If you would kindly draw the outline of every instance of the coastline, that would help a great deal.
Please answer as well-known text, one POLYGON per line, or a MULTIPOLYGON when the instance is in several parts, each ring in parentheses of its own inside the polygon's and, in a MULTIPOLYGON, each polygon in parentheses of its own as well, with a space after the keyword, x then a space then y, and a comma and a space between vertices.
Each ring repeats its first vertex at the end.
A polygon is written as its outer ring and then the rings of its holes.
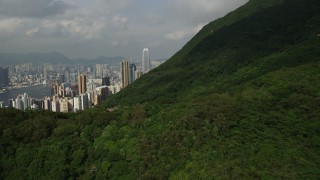
POLYGON ((37 85, 33 85, 31 86, 26 86, 12 87, 3 91, 3 89, 0 90, 0 101, 4 101, 6 106, 7 104, 8 106, 8 100, 11 99, 15 98, 20 94, 26 93, 30 96, 28 97, 38 98, 40 99, 46 96, 50 96, 51 95, 51 91, 49 87, 50 86, 37 85))

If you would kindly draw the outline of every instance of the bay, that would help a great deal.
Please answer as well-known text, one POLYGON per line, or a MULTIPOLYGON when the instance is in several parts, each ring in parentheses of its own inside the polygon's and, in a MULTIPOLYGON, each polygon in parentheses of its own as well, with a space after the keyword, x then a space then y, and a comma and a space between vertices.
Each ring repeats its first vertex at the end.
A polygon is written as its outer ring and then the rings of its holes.
POLYGON ((48 86, 31 86, 33 87, 28 87, 17 89, 7 91, 3 93, 0 93, 0 101, 3 101, 5 106, 8 106, 8 100, 10 99, 14 99, 20 94, 22 94, 27 93, 29 96, 30 97, 38 99, 41 99, 47 96, 50 96, 51 94, 51 88, 48 86))

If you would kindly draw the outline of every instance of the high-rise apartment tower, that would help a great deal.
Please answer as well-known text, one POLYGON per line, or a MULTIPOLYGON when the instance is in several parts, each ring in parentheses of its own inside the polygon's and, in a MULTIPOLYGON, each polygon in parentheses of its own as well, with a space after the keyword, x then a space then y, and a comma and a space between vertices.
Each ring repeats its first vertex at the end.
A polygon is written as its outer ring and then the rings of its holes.
POLYGON ((78 76, 78 89, 79 95, 86 93, 86 75, 82 74, 79 73, 78 76))
POLYGON ((129 62, 126 60, 122 61, 120 64, 121 80, 121 88, 126 88, 124 87, 128 86, 129 82, 129 62))

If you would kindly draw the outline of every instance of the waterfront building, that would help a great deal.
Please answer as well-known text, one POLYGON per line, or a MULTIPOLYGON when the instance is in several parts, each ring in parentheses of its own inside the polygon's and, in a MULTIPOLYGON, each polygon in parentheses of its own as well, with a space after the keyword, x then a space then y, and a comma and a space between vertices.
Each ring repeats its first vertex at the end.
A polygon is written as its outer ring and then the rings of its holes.
POLYGON ((69 112, 69 103, 68 99, 60 99, 59 103, 60 107, 60 112, 67 113, 69 112))
POLYGON ((52 105, 51 110, 52 108, 52 112, 60 112, 60 108, 59 101, 57 100, 53 100, 51 104, 52 105))
POLYGON ((15 105, 15 100, 14 99, 10 99, 8 100, 9 104, 9 107, 13 107, 14 109, 15 105))
POLYGON ((40 99, 30 99, 31 105, 30 107, 32 107, 30 108, 36 110, 41 109, 45 109, 43 108, 44 106, 44 100, 40 99))
POLYGON ((31 106, 30 104, 32 103, 29 102, 29 98, 27 93, 24 93, 22 97, 23 106, 23 110, 25 110, 31 106))
POLYGON ((52 107, 50 98, 45 98, 44 101, 43 106, 45 107, 42 109, 47 110, 51 111, 51 107, 52 107))
POLYGON ((19 110, 24 111, 24 104, 20 97, 17 97, 15 100, 15 104, 14 108, 18 109, 19 110))

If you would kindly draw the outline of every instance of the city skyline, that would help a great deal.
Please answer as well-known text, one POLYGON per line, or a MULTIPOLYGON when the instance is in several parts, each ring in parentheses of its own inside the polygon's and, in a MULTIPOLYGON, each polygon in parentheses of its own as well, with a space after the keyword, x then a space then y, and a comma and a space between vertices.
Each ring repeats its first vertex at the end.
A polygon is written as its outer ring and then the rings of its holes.
POLYGON ((114 56, 121 56, 130 58, 141 59, 140 49, 147 47, 152 51, 153 57, 158 58, 169 58, 175 53, 193 36, 206 24, 222 16, 247 2, 247 0, 201 0, 197 1, 185 0, 186 1, 178 0, 155 1, 139 0, 135 1, 131 0, 118 1, 114 0, 95 0, 91 1, 77 0, 16 0, 14 1, 0 1, 0 39, 2 43, 0 45, 0 53, 5 53, 10 52, 21 53, 38 52, 42 53, 53 52, 60 52, 71 58, 95 58, 101 56, 113 57, 114 56))

